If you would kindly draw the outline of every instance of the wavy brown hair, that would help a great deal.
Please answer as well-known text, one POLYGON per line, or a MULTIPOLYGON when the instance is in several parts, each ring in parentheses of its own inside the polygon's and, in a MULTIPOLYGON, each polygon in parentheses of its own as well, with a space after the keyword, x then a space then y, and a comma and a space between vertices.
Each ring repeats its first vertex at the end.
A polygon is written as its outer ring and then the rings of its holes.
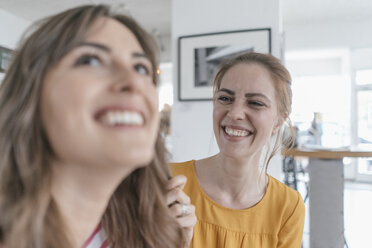
MULTIPOLYGON (((48 248, 71 247, 56 205, 51 196, 51 172, 50 163, 55 157, 42 124, 40 110, 41 87, 46 73, 70 51, 81 42, 97 19, 103 17, 115 19, 130 29, 151 61, 153 68, 157 68, 157 46, 151 37, 132 19, 124 15, 112 13, 109 7, 104 5, 88 5, 70 9, 41 21, 31 30, 17 50, 0 88, 0 243, 6 247, 27 248, 48 248)), ((121 182, 111 198, 102 219, 103 225, 112 247, 134 247, 139 248, 152 247, 182 247, 185 241, 182 229, 169 211, 165 202, 166 184, 170 174, 165 157, 165 150, 161 135, 158 135, 154 149, 156 150, 153 161, 147 166, 137 169, 121 182)), ((157 70, 153 70, 153 82, 157 84, 157 70)))
POLYGON ((278 58, 275 57, 270 54, 266 54, 254 52, 248 52, 239 55, 231 59, 224 62, 220 67, 214 79, 213 91, 214 101, 216 94, 220 88, 222 79, 226 73, 229 70, 236 65, 241 64, 257 64, 264 67, 269 72, 274 84, 276 98, 278 105, 277 111, 279 115, 279 120, 282 125, 286 121, 293 135, 290 139, 282 140, 283 135, 282 131, 279 131, 275 139, 274 146, 271 150, 270 142, 267 145, 267 152, 264 165, 266 171, 270 161, 279 149, 282 143, 289 143, 285 146, 291 147, 293 144, 294 133, 289 116, 291 112, 292 97, 291 82, 291 77, 288 71, 278 58), (271 151, 270 155, 268 152, 271 151))

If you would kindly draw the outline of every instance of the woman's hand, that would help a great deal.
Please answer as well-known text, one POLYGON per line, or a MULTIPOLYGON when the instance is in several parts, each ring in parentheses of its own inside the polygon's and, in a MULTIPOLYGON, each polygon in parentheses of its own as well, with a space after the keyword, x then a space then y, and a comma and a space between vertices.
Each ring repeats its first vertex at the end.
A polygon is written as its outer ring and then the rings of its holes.
POLYGON ((166 197, 169 208, 171 212, 177 219, 179 223, 185 231, 187 240, 186 247, 189 247, 193 236, 193 228, 197 221, 195 213, 195 207, 190 204, 190 198, 184 193, 182 189, 183 189, 187 181, 186 177, 182 175, 178 175, 170 179, 168 183, 168 192, 166 197))

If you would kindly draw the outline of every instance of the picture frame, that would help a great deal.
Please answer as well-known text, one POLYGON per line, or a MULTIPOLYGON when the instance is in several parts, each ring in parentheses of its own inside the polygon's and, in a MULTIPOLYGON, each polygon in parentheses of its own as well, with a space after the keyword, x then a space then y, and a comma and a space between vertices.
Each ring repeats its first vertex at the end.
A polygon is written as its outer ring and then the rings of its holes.
POLYGON ((212 100, 213 94, 213 79, 218 69, 219 64, 225 60, 234 57, 242 52, 253 51, 264 53, 271 53, 271 28, 261 28, 259 29, 252 29, 221 32, 182 36, 178 37, 178 101, 208 101, 212 100))
POLYGON ((10 64, 12 55, 13 55, 13 51, 10 49, 0 46, 0 72, 4 74, 10 64))

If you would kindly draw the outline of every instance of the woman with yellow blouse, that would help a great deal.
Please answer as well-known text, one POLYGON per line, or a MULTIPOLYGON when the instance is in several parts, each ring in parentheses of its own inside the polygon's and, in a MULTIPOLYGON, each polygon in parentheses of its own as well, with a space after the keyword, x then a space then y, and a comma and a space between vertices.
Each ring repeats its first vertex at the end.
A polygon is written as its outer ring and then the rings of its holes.
POLYGON ((253 248, 266 247, 297 248, 301 246, 305 212, 304 204, 300 194, 267 174, 267 167, 271 159, 279 148, 282 141, 281 127, 286 121, 290 124, 288 117, 291 111, 291 79, 287 70, 278 59, 270 55, 249 52, 228 61, 222 65, 214 80, 213 115, 213 126, 216 139, 220 152, 213 156, 200 160, 178 163, 171 166, 173 175, 184 174, 188 180, 183 190, 190 196, 192 204, 196 206, 196 213, 198 221, 194 228, 194 234, 191 246, 195 248, 236 247, 249 247, 253 248), (264 154, 264 169, 261 169, 261 158, 264 154))

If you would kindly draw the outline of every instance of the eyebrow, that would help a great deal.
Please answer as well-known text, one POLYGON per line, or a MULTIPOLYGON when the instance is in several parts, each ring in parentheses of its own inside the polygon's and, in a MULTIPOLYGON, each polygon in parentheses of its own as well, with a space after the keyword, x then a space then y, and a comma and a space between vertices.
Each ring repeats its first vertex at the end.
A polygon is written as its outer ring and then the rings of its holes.
POLYGON ((234 92, 230 90, 225 88, 222 88, 218 90, 218 92, 222 92, 220 91, 225 92, 231 95, 235 95, 235 92, 234 92))
MULTIPOLYGON (((113 52, 112 51, 110 48, 102 44, 91 42, 83 42, 78 45, 79 46, 86 46, 93 47, 106 52, 109 53, 113 52)), ((132 57, 137 58, 144 58, 150 61, 151 63, 151 61, 150 57, 146 54, 141 52, 133 52, 132 55, 132 57)))
POLYGON ((132 53, 132 56, 142 58, 140 57, 145 58, 149 60, 150 60, 150 58, 147 54, 139 52, 136 52, 132 53))
MULTIPOLYGON (((257 97, 261 97, 265 99, 270 102, 271 102, 269 98, 265 95, 261 93, 246 93, 245 96, 247 98, 257 97)), ((225 88, 222 88, 217 91, 219 92, 225 92, 233 96, 235 95, 235 92, 225 88)))
POLYGON ((100 50, 102 50, 106 52, 109 52, 110 54, 111 50, 109 47, 108 47, 104 45, 98 43, 88 42, 83 42, 78 45, 79 46, 87 46, 96 48, 100 50))
POLYGON ((260 97, 264 98, 268 101, 271 102, 269 98, 265 95, 261 93, 246 93, 245 96, 247 98, 256 97, 260 97))
POLYGON ((152 63, 149 55, 145 53, 141 52, 133 52, 132 55, 132 57, 137 58, 143 58, 147 60, 148 60, 148 61, 152 66, 152 63))

